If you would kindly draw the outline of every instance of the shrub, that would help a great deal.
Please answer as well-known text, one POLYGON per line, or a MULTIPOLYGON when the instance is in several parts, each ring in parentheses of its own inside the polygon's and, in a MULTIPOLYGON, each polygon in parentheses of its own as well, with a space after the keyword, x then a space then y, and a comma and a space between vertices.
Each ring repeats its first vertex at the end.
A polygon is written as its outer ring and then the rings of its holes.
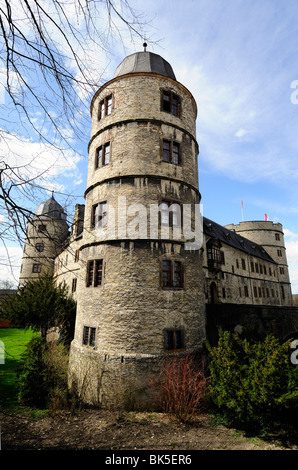
POLYGON ((182 357, 178 356, 167 357, 163 362, 159 379, 152 382, 155 389, 158 390, 158 400, 164 411, 174 415, 184 423, 192 421, 196 416, 206 408, 206 403, 205 396, 207 388, 207 379, 205 375, 203 365, 200 368, 193 355, 188 354, 182 357))
POLYGON ((66 346, 61 343, 54 342, 50 343, 45 342, 41 337, 35 337, 29 343, 27 349, 22 358, 22 366, 19 373, 18 386, 19 384, 19 401, 23 404, 43 408, 47 407, 55 409, 67 407, 67 377, 68 355, 66 346))
POLYGON ((272 335, 267 336, 263 342, 250 342, 226 331, 220 331, 218 345, 209 349, 210 355, 210 393, 213 402, 219 410, 229 418, 232 423, 248 426, 258 427, 264 427, 275 418, 287 410, 297 408, 297 397, 298 369, 291 365, 289 359, 289 342, 281 343, 272 335))
POLYGON ((43 359, 43 354, 45 347, 45 342, 39 337, 35 337, 28 343, 26 351, 22 354, 22 364, 19 370, 18 385, 19 394, 18 395, 19 401, 23 404, 31 406, 43 407, 46 402, 46 376, 43 359))

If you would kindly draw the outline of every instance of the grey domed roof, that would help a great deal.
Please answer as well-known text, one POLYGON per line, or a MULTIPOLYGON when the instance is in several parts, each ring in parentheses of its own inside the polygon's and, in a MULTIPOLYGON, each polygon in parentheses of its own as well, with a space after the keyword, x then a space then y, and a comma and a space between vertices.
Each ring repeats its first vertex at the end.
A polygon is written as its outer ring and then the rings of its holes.
POLYGON ((35 215, 41 216, 45 216, 49 217, 53 219, 64 220, 66 219, 66 215, 62 206, 54 199, 53 195, 52 194, 51 198, 44 202, 39 205, 35 213, 35 215))
POLYGON ((127 74, 131 73, 146 72, 158 74, 171 78, 176 80, 176 78, 171 65, 160 56, 151 52, 144 51, 135 53, 126 57, 117 68, 114 75, 114 78, 127 74))

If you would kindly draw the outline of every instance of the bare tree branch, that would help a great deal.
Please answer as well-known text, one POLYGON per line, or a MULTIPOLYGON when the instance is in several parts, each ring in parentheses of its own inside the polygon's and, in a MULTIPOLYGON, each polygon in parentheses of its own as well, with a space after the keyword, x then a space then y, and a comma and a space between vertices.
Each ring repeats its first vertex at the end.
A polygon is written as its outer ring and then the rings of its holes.
MULTIPOLYGON (((90 96, 100 87, 104 68, 103 64, 109 60, 113 41, 121 39, 128 31, 131 41, 143 39, 147 23, 142 16, 131 8, 128 0, 63 0, 3 0, 0 6, 0 73, 6 77, 2 84, 6 91, 5 102, 0 104, 1 111, 0 118, 0 240, 5 247, 6 241, 14 238, 21 243, 25 238, 27 221, 32 217, 38 199, 37 195, 44 181, 45 190, 52 170, 39 164, 46 160, 49 148, 64 158, 65 164, 74 161, 80 150, 75 142, 89 142, 89 112, 90 96), (21 150, 17 152, 12 140, 19 138, 20 148, 28 142, 39 142, 42 146, 32 158, 25 160, 21 150)), ((56 163, 61 161, 57 155, 56 163)))

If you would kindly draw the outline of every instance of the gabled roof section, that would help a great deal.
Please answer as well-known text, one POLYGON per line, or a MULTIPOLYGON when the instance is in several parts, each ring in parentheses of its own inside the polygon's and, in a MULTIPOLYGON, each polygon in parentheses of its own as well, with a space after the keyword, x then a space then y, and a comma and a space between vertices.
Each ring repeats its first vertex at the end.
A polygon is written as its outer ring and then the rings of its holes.
POLYGON ((205 236, 213 238, 219 240, 224 243, 248 254, 275 264, 276 263, 269 255, 262 246, 255 243, 241 236, 235 232, 231 230, 229 230, 215 222, 203 216, 203 229, 205 236))

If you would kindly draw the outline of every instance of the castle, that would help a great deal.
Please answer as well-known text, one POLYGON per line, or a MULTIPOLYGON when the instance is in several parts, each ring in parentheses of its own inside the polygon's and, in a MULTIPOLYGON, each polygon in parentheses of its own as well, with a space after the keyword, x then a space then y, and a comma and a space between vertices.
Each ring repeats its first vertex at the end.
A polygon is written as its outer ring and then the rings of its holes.
POLYGON ((72 225, 69 231, 64 210, 54 197, 40 205, 28 226, 20 276, 20 286, 47 270, 54 271, 58 283, 65 280, 77 302, 75 337, 71 345, 69 369, 70 382, 86 402, 107 404, 119 401, 125 395, 136 394, 140 402, 148 403, 147 383, 153 372, 159 370, 160 358, 166 355, 201 350, 206 340, 206 304, 224 304, 276 306, 292 306, 292 297, 282 225, 267 221, 242 222, 238 225, 222 226, 202 216, 199 209, 201 197, 198 179, 198 161, 199 147, 196 137, 197 105, 190 91, 177 81, 172 66, 159 55, 144 51, 127 56, 116 70, 114 77, 97 91, 91 102, 92 121, 85 205, 77 204, 72 225))

